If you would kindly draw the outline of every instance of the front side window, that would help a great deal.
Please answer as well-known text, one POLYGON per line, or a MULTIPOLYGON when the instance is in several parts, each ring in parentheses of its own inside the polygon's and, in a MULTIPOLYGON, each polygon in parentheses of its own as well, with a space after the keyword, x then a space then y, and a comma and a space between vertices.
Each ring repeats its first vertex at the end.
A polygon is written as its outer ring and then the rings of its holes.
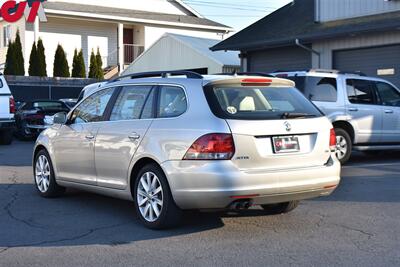
POLYGON ((157 118, 166 118, 177 117, 186 112, 187 108, 187 101, 185 93, 183 89, 179 87, 173 86, 162 86, 160 91, 159 104, 157 110, 157 118))
POLYGON ((400 92, 395 88, 389 84, 382 82, 376 82, 376 87, 382 103, 382 105, 387 106, 400 106, 400 92))
POLYGON ((374 85, 373 82, 365 80, 350 79, 346 81, 347 93, 350 103, 355 104, 367 104, 371 105, 376 104, 376 97, 374 89, 374 85))
POLYGON ((296 88, 286 87, 241 87, 225 87, 205 88, 207 99, 214 114, 221 118, 226 119, 259 120, 267 120, 284 119, 291 116, 302 117, 318 117, 322 116, 321 112, 299 92, 296 88))
POLYGON ((71 120, 73 124, 84 123, 104 121, 104 117, 103 116, 109 101, 114 93, 115 88, 108 88, 95 93, 84 100, 74 111, 72 115, 71 120))
POLYGON ((128 120, 132 120, 139 119, 141 115, 144 106, 147 100, 150 95, 152 90, 152 86, 125 86, 122 90, 116 102, 111 114, 110 121, 128 120))

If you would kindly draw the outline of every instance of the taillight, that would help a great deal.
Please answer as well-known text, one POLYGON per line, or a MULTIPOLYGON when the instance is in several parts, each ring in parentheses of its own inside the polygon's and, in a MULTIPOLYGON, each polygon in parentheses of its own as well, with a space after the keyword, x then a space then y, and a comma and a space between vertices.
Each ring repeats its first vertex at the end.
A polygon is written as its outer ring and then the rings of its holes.
POLYGON ((334 129, 331 129, 330 134, 330 149, 333 153, 336 149, 337 142, 336 138, 336 134, 334 129))
POLYGON ((14 114, 16 111, 15 101, 13 97, 11 96, 10 95, 9 102, 9 108, 10 114, 14 114))
POLYGON ((273 81, 272 79, 258 78, 245 78, 244 80, 243 78, 241 82, 242 86, 269 86, 273 81))
POLYGON ((235 148, 233 138, 231 134, 223 134, 216 133, 205 135, 196 140, 189 149, 183 159, 186 160, 230 160, 233 156, 235 152, 235 148))

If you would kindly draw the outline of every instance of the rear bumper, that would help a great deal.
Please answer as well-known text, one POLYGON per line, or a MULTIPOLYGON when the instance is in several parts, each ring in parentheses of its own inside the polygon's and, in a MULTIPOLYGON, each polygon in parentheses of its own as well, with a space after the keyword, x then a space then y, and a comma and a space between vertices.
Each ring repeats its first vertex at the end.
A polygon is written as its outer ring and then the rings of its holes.
POLYGON ((204 162, 188 161, 173 161, 165 162, 162 166, 167 176, 175 202, 181 209, 215 209, 226 208, 238 198, 231 198, 246 196, 253 201, 254 204, 263 204, 278 203, 290 201, 307 199, 330 195, 336 188, 340 181, 341 165, 335 158, 330 164, 323 166, 288 170, 282 171, 254 171, 240 170, 230 161, 223 161, 215 162, 208 161, 204 162))
POLYGON ((13 120, 1 120, 0 118, 0 131, 3 130, 14 130, 16 126, 15 121, 13 120))

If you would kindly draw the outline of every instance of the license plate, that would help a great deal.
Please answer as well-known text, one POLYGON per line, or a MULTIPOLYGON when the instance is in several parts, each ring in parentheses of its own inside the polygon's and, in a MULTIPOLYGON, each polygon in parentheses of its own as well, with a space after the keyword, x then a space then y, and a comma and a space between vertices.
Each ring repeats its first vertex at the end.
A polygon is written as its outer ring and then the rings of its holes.
POLYGON ((273 137, 273 143, 274 153, 278 154, 287 153, 300 152, 299 139, 297 136, 285 136, 283 137, 273 137))

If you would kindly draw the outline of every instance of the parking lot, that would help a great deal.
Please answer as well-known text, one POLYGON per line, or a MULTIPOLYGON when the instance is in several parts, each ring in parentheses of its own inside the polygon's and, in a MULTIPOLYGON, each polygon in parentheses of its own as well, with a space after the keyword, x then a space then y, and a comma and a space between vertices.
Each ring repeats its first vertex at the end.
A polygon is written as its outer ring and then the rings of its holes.
POLYGON ((39 197, 33 185, 31 158, 32 143, 15 142, 10 146, 0 146, 0 266, 187 266, 291 266, 400 266, 400 256, 398 250, 400 243, 400 157, 398 153, 383 154, 376 156, 357 155, 343 169, 342 184, 331 197, 302 202, 301 206, 290 215, 265 216, 261 210, 255 209, 239 213, 187 213, 184 224, 180 228, 164 231, 152 231, 145 228, 138 221, 131 203, 77 191, 69 191, 65 197, 57 199, 44 199, 39 197))

